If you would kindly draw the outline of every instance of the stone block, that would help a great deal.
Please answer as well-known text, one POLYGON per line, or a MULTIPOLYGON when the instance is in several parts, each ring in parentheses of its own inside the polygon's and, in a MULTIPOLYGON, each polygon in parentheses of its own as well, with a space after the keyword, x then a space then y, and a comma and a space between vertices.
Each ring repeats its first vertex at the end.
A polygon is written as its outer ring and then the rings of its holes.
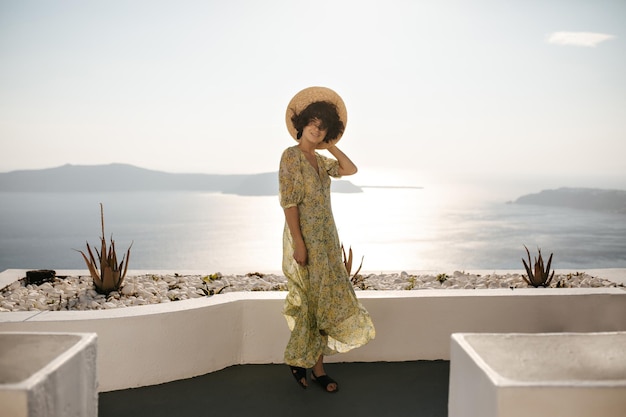
POLYGON ((623 417, 626 411, 626 332, 603 332, 599 333, 548 333, 524 334, 454 333, 451 338, 451 353, 449 399, 449 417, 479 416, 484 417, 540 417, 586 417, 590 416, 623 417))
POLYGON ((95 333, 17 333, 5 332, 0 334, 0 410, 0 417, 50 417, 54 416, 75 417, 97 417, 98 407, 96 358, 97 346, 95 333))

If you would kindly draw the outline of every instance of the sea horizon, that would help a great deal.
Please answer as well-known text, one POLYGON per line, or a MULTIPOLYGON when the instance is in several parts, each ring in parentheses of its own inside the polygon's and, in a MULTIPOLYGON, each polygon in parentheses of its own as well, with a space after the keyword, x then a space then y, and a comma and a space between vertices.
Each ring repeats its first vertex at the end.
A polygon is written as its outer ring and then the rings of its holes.
MULTIPOLYGON (((77 250, 85 250, 87 241, 92 247, 98 244, 101 233, 99 204, 103 203, 107 243, 113 237, 120 258, 132 242, 129 270, 203 270, 209 273, 281 272, 284 217, 277 196, 242 196, 217 193, 163 192, 23 193, 0 193, 0 271, 8 269, 85 269, 85 264, 77 250)), ((363 271, 375 272, 413 270, 520 270, 526 254, 525 245, 535 257, 539 247, 545 259, 552 253, 554 269, 601 268, 626 268, 626 215, 568 208, 511 204, 515 196, 529 190, 501 192, 480 188, 427 185, 423 188, 365 188, 363 192, 351 194, 333 193, 333 209, 340 239, 345 247, 353 249, 355 269, 363 258, 363 271)))

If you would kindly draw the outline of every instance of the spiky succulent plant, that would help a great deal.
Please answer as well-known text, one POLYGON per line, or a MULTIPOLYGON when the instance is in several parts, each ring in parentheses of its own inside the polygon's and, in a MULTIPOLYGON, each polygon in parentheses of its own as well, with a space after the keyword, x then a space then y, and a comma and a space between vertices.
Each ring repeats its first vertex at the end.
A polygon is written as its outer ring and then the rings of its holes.
POLYGON ((527 247, 524 244, 528 258, 528 263, 522 258, 523 263, 527 273, 528 277, 522 275, 522 277, 527 284, 534 287, 548 287, 554 276, 555 271, 553 270, 550 276, 550 269, 553 255, 552 252, 544 269, 544 263, 541 252, 541 249, 538 248, 538 256, 535 260, 534 265, 534 270, 530 268, 531 262, 531 256, 527 247))
MULTIPOLYGON (((343 244, 341 244, 342 256, 344 265, 349 276, 350 276, 352 267, 353 257, 353 253, 351 247, 349 249, 348 255, 346 258, 346 253, 343 244)), ((363 256, 359 267, 355 273, 350 279, 353 284, 357 283, 358 279, 358 274, 362 267, 364 257, 363 256)))
POLYGON ((100 203, 102 232, 101 241, 101 249, 94 248, 97 255, 97 261, 88 242, 86 243, 89 256, 88 258, 83 251, 79 251, 85 260, 97 292, 107 295, 111 292, 119 290, 122 285, 128 269, 128 265, 132 243, 118 265, 114 239, 110 238, 110 246, 107 250, 107 245, 105 240, 103 207, 100 203), (98 263, 100 270, 98 272, 98 263))

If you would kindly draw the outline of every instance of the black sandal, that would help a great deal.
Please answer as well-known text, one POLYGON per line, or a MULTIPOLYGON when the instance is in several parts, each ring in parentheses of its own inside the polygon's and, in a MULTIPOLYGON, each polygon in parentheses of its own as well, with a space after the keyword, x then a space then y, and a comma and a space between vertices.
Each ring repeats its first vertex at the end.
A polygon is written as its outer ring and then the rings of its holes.
POLYGON ((339 388, 337 382, 327 375, 317 376, 312 372, 311 375, 311 379, 322 387, 326 392, 330 393, 334 393, 338 392, 339 388), (329 391, 327 387, 331 384, 335 384, 336 387, 335 390, 329 391))
POLYGON ((306 382, 306 369, 301 367, 291 366, 290 365, 291 372, 295 379, 298 384, 299 385, 304 389, 308 388, 307 387, 303 381, 303 378, 306 382))

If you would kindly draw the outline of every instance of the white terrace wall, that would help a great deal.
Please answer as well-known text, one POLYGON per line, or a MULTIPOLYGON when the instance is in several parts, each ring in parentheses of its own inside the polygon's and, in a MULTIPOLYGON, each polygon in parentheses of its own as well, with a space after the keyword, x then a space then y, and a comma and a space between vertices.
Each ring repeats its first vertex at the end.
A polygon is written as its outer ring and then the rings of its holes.
MULTIPOLYGON (((238 292, 191 300, 163 304, 95 311, 27 312, 0 313, 0 331, 97 332, 99 391, 109 391, 156 384, 205 374, 236 364, 263 363, 282 363, 283 350, 290 334, 281 313, 285 292, 238 292)), ((618 288, 599 289, 445 290, 358 292, 358 296, 370 313, 376 326, 377 338, 365 347, 327 359, 331 361, 396 361, 449 359, 451 333, 492 333, 593 332, 626 330, 626 291, 618 288)))

